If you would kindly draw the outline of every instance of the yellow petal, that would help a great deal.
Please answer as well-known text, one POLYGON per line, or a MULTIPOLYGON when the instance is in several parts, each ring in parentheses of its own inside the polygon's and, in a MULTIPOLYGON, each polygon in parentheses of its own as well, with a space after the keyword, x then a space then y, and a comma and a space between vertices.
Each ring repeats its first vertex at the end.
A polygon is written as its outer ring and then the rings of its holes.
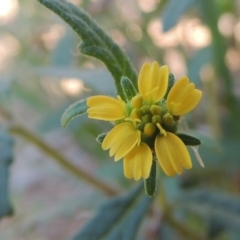
POLYGON ((124 158, 124 174, 126 178, 133 178, 137 181, 141 178, 147 179, 149 176, 152 164, 152 154, 150 149, 147 144, 141 142, 140 146, 135 146, 124 158))
POLYGON ((155 143, 155 150, 159 163, 163 170, 168 176, 172 176, 176 173, 181 174, 183 169, 183 168, 188 169, 192 168, 192 164, 190 156, 186 147, 180 139, 175 135, 169 132, 167 132, 166 137, 158 135, 156 138, 155 143))
POLYGON ((109 151, 110 156, 114 156, 114 160, 117 161, 121 159, 123 157, 135 146, 140 142, 141 138, 141 134, 139 130, 135 128, 132 122, 125 122, 120 124, 119 124, 112 129, 106 136, 102 144, 102 149, 106 150, 110 148, 110 153, 109 151))
POLYGON ((183 115, 193 110, 197 105, 200 101, 202 96, 202 92, 199 90, 195 89, 195 85, 192 83, 190 83, 188 78, 187 77, 183 77, 174 84, 169 93, 167 99, 167 109, 172 115, 176 115, 178 116, 183 115))
POLYGON ((142 67, 139 74, 138 81, 138 85, 139 91, 142 96, 144 100, 150 103, 155 103, 159 101, 165 94, 167 89, 168 83, 169 71, 167 66, 165 65, 161 67, 160 68, 157 62, 153 62, 151 66, 149 63, 145 63, 142 67))
POLYGON ((89 108, 87 111, 88 113, 88 117, 91 118, 100 120, 113 121, 122 119, 127 116, 126 115, 126 110, 124 101, 110 97, 106 96, 99 95, 97 96, 89 97, 87 101, 87 106, 88 104, 89 108))

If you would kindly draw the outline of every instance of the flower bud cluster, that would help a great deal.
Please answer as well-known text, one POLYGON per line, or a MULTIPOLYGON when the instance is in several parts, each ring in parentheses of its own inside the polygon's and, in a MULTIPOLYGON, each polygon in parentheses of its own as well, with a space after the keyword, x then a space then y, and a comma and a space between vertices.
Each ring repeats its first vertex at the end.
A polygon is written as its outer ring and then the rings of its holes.
POLYGON ((151 104, 144 101, 141 95, 136 95, 136 96, 132 98, 130 105, 131 106, 130 117, 133 121, 137 121, 137 125, 143 136, 147 137, 151 137, 156 135, 159 131, 160 130, 158 126, 161 126, 161 129, 163 129, 167 131, 175 133, 177 130, 177 120, 175 120, 173 116, 166 110, 165 101, 151 104))

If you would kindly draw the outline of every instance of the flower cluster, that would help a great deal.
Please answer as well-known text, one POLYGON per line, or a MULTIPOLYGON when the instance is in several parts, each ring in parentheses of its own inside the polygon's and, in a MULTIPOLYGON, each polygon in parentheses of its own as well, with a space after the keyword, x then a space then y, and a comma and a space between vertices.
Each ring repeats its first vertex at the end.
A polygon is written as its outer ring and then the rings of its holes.
POLYGON ((191 159, 187 149, 184 143, 177 135, 178 123, 181 116, 189 112, 195 108, 201 99, 202 92, 196 89, 193 83, 186 77, 181 78, 173 85, 168 93, 169 68, 165 65, 160 67, 156 61, 151 64, 145 63, 141 68, 138 79, 138 93, 130 99, 123 101, 119 96, 116 98, 101 95, 89 97, 87 101, 88 109, 88 117, 95 119, 109 121, 114 123, 114 127, 106 135, 102 143, 102 148, 105 150, 109 149, 110 157, 114 156, 114 160, 117 161, 123 158, 124 166, 124 173, 127 178, 133 178, 138 181, 141 178, 148 179, 152 165, 153 157, 157 158, 158 162, 165 173, 169 176, 182 173, 183 168, 188 169, 192 167, 191 159))

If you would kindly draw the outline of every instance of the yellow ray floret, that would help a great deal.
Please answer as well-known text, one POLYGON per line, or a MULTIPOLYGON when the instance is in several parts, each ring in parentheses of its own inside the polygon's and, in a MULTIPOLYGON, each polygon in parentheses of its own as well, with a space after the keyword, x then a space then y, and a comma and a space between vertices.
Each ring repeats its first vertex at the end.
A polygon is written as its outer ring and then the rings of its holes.
POLYGON ((147 179, 149 176, 152 164, 152 153, 150 149, 147 144, 143 143, 142 142, 139 146, 135 146, 124 158, 124 174, 126 178, 133 178, 137 181, 141 178, 147 179))
POLYGON ((120 124, 119 124, 112 129, 106 136, 102 144, 102 148, 105 150, 110 149, 109 156, 114 156, 114 160, 117 161, 124 157, 124 156, 132 150, 135 146, 140 144, 141 137, 141 133, 139 129, 135 129, 134 125, 130 122, 125 122, 120 124))
POLYGON ((87 104, 89 108, 87 111, 88 113, 88 117, 100 120, 110 121, 114 121, 122 119, 126 117, 126 111, 125 102, 123 101, 119 98, 117 99, 107 96, 98 95, 98 96, 89 97, 87 101, 87 104))
POLYGON ((192 83, 190 83, 188 78, 187 77, 183 77, 174 84, 169 93, 167 99, 167 110, 173 115, 181 116, 193 110, 197 105, 200 101, 202 96, 202 92, 199 90, 195 89, 195 85, 192 83))
POLYGON ((188 169, 192 168, 192 164, 190 156, 186 147, 183 143, 176 135, 169 132, 168 133, 167 131, 166 136, 162 136, 158 135, 155 140, 155 150, 157 158, 161 167, 165 173, 169 176, 174 176, 176 172, 177 174, 181 174, 183 170, 183 168, 188 169))
POLYGON ((145 101, 151 103, 155 103, 159 101, 165 94, 167 89, 168 83, 169 71, 167 66, 165 65, 161 67, 160 68, 157 62, 153 62, 152 64, 146 63, 143 65, 140 71, 138 79, 138 85, 139 91, 145 101))

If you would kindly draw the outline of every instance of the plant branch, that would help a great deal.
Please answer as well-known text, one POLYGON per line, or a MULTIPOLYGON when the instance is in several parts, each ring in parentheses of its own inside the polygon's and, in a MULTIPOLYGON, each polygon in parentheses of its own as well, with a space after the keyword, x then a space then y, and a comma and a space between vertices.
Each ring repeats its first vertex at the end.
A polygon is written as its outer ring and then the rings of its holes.
POLYGON ((43 152, 49 156, 65 169, 69 171, 71 173, 76 177, 82 180, 83 179, 109 196, 113 196, 118 195, 118 190, 108 185, 101 180, 92 175, 84 170, 76 166, 72 163, 66 158, 61 155, 54 149, 48 145, 41 139, 39 137, 20 126, 12 126, 8 129, 12 134, 17 135, 23 138, 37 147, 43 152))

